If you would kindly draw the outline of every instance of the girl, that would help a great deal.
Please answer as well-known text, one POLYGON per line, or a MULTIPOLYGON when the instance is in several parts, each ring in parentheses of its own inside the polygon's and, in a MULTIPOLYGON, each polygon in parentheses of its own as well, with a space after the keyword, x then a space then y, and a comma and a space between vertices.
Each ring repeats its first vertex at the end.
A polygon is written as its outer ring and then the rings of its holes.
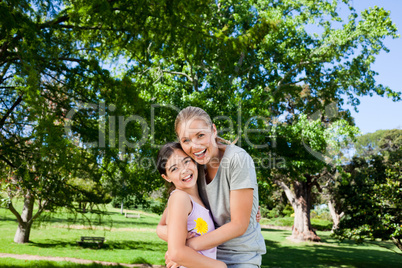
POLYGON ((168 202, 166 223, 168 224, 167 230, 168 236, 168 256, 176 263, 188 267, 227 267, 223 262, 216 260, 216 247, 199 251, 199 253, 185 245, 188 231, 195 232, 197 236, 206 234, 214 229, 214 224, 209 211, 204 206, 198 193, 197 180, 198 175, 197 166, 189 156, 184 153, 179 143, 168 143, 159 151, 157 163, 158 170, 164 179, 175 186, 175 190, 171 194, 168 202))
MULTIPOLYGON (((175 123, 175 130, 184 152, 203 167, 199 171, 200 178, 198 185, 201 198, 212 213, 215 224, 216 230, 207 234, 187 240, 187 245, 198 251, 210 248, 217 247, 217 259, 222 261, 232 268, 260 267, 263 255, 266 251, 265 242, 262 236, 260 226, 256 219, 258 207, 258 189, 254 164, 248 153, 241 148, 234 145, 225 145, 221 143, 222 139, 217 136, 217 131, 208 114, 203 110, 197 107, 187 107, 178 114, 175 123)), ((166 239, 164 228, 166 221, 163 215, 157 233, 162 239, 166 239)), ((167 261, 168 264, 171 258, 169 254, 167 261)), ((168 223, 167 228, 170 228, 168 223)))

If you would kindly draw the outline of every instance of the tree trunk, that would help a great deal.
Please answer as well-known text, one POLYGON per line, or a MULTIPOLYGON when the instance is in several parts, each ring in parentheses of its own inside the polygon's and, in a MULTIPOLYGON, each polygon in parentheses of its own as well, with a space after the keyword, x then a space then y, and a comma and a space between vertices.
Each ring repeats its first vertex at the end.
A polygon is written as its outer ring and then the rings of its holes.
POLYGON ((308 176, 306 182, 302 182, 296 181, 293 183, 294 189, 294 194, 290 189, 284 182, 280 181, 275 181, 285 192, 287 197, 293 208, 295 213, 294 222, 294 226, 293 224, 291 239, 299 241, 320 241, 321 239, 317 235, 313 229, 311 225, 310 217, 311 197, 311 187, 312 189, 311 177, 308 176))
POLYGON ((338 214, 335 209, 335 205, 334 201, 329 200, 328 203, 328 205, 333 222, 332 232, 337 229, 339 228, 340 219, 343 217, 344 213, 338 214))
POLYGON ((26 194, 24 198, 24 203, 23 210, 20 217, 17 217, 18 221, 18 228, 15 235, 14 240, 14 242, 19 243, 28 243, 29 241, 30 234, 32 223, 32 219, 34 204, 34 198, 30 194, 26 194))
POLYGON ((402 243, 400 239, 392 237, 392 240, 397 247, 402 251, 402 243))
POLYGON ((121 214, 123 215, 124 214, 123 211, 124 204, 122 200, 121 203, 121 214))
POLYGON ((86 211, 87 203, 85 202, 83 202, 82 207, 82 212, 85 213, 86 213, 86 211))
POLYGON ((303 241, 320 241, 321 239, 317 235, 313 229, 311 225, 310 217, 311 197, 311 182, 308 177, 307 182, 303 182, 295 181, 293 185, 295 190, 295 200, 292 205, 295 212, 294 224, 291 238, 296 240, 303 241))

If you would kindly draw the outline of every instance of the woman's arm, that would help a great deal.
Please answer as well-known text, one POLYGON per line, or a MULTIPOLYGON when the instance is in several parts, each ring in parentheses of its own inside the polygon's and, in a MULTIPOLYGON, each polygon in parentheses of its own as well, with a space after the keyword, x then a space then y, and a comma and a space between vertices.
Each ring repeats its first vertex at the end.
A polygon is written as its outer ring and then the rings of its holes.
POLYGON ((215 247, 225 242, 242 235, 245 233, 248 227, 253 203, 253 189, 246 188, 248 189, 232 190, 230 193, 230 205, 231 221, 223 225, 219 228, 202 236, 197 237, 187 240, 187 245, 197 251, 199 251, 215 247))
POLYGON ((168 244, 168 255, 171 261, 189 268, 226 267, 226 265, 222 262, 202 255, 186 245, 187 231, 187 218, 192 209, 192 206, 190 198, 186 192, 177 191, 170 196, 168 204, 167 222, 168 244))

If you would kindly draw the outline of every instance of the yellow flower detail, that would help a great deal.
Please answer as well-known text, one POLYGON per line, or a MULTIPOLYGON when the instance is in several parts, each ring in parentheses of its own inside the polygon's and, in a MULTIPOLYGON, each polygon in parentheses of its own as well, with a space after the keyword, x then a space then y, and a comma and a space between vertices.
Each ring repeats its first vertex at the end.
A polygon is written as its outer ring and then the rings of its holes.
POLYGON ((201 218, 196 218, 198 219, 194 220, 196 223, 196 225, 194 229, 196 230, 196 232, 202 235, 208 232, 208 225, 206 221, 201 218))

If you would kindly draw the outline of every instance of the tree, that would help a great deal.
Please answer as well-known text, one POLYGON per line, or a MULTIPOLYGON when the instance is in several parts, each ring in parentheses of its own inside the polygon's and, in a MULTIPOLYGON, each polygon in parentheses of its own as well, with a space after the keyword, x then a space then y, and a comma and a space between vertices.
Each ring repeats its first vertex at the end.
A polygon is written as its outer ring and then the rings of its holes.
POLYGON ((309 121, 305 115, 299 115, 294 122, 284 126, 277 125, 277 132, 280 138, 277 142, 276 152, 281 154, 285 160, 285 167, 281 168, 276 167, 272 169, 268 175, 273 177, 275 183, 281 187, 285 192, 289 202, 292 206, 295 212, 292 238, 298 240, 304 240, 319 241, 320 239, 316 234, 312 228, 310 220, 310 210, 313 206, 313 190, 315 186, 320 193, 334 169, 329 164, 336 165, 334 161, 340 153, 342 148, 356 135, 357 129, 349 125, 346 120, 341 119, 335 120, 329 127, 322 123, 321 118, 314 121, 309 121), (289 153, 284 155, 285 150, 289 153))
MULTIPOLYGON (((381 8, 376 7, 363 11, 360 18, 355 12, 351 1, 299 1, 220 1, 207 3, 209 19, 201 26, 195 22, 186 36, 175 35, 177 40, 181 38, 186 42, 171 43, 174 53, 166 49, 161 57, 148 53, 154 60, 146 63, 147 69, 146 75, 152 83, 148 89, 150 98, 159 103, 173 104, 180 109, 188 105, 202 106, 218 122, 222 135, 231 139, 239 137, 238 144, 246 149, 258 161, 262 162, 270 158, 284 159, 285 165, 260 169, 260 185, 268 185, 275 179, 279 185, 293 184, 300 200, 308 201, 311 187, 319 184, 318 180, 326 169, 324 153, 330 140, 324 135, 326 123, 347 122, 353 125, 353 120, 348 112, 341 109, 346 100, 357 107, 359 96, 377 94, 399 100, 400 94, 383 85, 378 85, 375 80, 376 72, 371 68, 376 56, 382 50, 388 51, 382 41, 387 37, 397 38, 396 29, 389 17, 389 13, 381 8), (301 120, 301 113, 310 118, 318 112, 325 115, 325 111, 334 102, 340 113, 328 122, 328 115, 314 125, 301 120), (338 14, 339 6, 350 10, 350 16, 343 22, 338 14), (314 25, 319 29, 317 34, 306 31, 306 25, 314 25), (249 129, 261 129, 259 133, 251 135, 249 129), (195 33, 203 38, 193 38, 195 33), (303 144, 313 149, 308 151, 303 144)), ((312 230, 308 222, 309 212, 308 202, 299 202, 304 217, 297 217, 295 224, 302 237, 309 238, 312 230)), ((167 128, 172 125, 173 121, 169 115, 163 125, 167 128)), ((166 136, 161 134, 154 140, 162 142, 166 136)), ((133 64, 133 70, 143 65, 133 64)), ((138 72, 134 72, 130 77, 135 78, 138 72)), ((355 132, 349 126, 349 133, 355 132)))
MULTIPOLYGON (((20 142, 19 148, 14 148, 19 154, 15 156, 8 154, 8 159, 14 166, 2 164, 1 168, 4 173, 0 181, 1 191, 6 193, 7 197, 3 200, 7 207, 16 217, 18 224, 18 228, 15 236, 14 241, 18 243, 24 243, 29 242, 30 233, 33 222, 38 219, 45 210, 54 211, 58 208, 62 207, 74 211, 76 208, 72 196, 76 195, 79 190, 83 195, 88 195, 88 193, 81 191, 68 182, 71 175, 75 176, 82 173, 87 172, 92 174, 92 179, 96 181, 96 170, 85 170, 89 166, 88 162, 94 161, 79 148, 78 148, 63 137, 60 132, 64 132, 64 129, 60 127, 52 129, 55 126, 51 126, 47 129, 42 129, 44 135, 41 135, 37 129, 28 137, 15 136, 19 139, 30 138, 26 141, 20 142), (22 197, 24 202, 22 213, 18 212, 15 207, 14 202, 16 197, 22 197), (35 210, 35 203, 38 205, 35 210)), ((43 128, 42 122, 38 122, 38 125, 43 128)))
POLYGON ((402 131, 398 129, 379 131, 361 136, 358 145, 368 149, 369 153, 362 153, 354 157, 350 163, 344 167, 335 190, 335 197, 340 205, 340 209, 344 212, 345 216, 341 221, 339 228, 335 233, 337 237, 342 239, 346 238, 361 242, 367 239, 372 240, 379 238, 383 240, 392 240, 398 248, 402 250, 402 229, 401 224, 402 194, 400 186, 402 185, 401 165, 402 145, 401 141, 402 131), (373 136, 377 136, 376 145, 371 147, 360 141, 366 141, 373 136))
POLYGON ((354 146, 356 151, 356 155, 361 156, 367 156, 386 153, 384 154, 388 155, 390 151, 391 152, 398 150, 402 144, 401 137, 401 129, 394 129, 390 130, 378 130, 373 133, 368 133, 364 135, 359 136, 354 146))
MULTIPOLYGON (((24 112, 29 110, 29 121, 32 125, 42 112, 41 100, 48 97, 56 104, 61 122, 67 119, 71 135, 78 141, 79 148, 86 150, 106 174, 113 175, 117 170, 138 197, 163 185, 156 174, 141 166, 141 159, 153 159, 160 144, 174 139, 173 122, 178 110, 188 105, 202 106, 218 123, 222 136, 232 139, 239 135, 238 144, 250 152, 254 158, 265 159, 272 153, 291 159, 290 173, 293 177, 283 176, 286 167, 278 173, 276 169, 260 171, 260 184, 269 186, 271 180, 281 174, 281 180, 290 180, 296 183, 317 174, 292 173, 296 170, 297 157, 310 155, 309 164, 317 168, 321 166, 304 148, 301 137, 299 115, 310 116, 325 109, 331 103, 336 103, 341 113, 332 122, 342 118, 352 123, 347 112, 342 113, 341 106, 346 100, 357 106, 359 96, 373 94, 399 99, 400 94, 375 82, 376 74, 371 65, 380 51, 387 50, 382 42, 386 36, 397 38, 396 29, 385 10, 377 7, 363 12, 359 19, 348 1, 336 2, 303 0, 283 1, 137 1, 111 0, 85 1, 55 2, 31 1, 1 2, 2 13, 0 37, 3 45, 0 56, 2 100, 0 126, 2 139, 9 141, 17 124, 29 129, 24 120, 24 112), (338 4, 351 8, 351 16, 341 25, 337 12, 338 4), (305 29, 309 23, 319 28, 319 34, 313 34, 305 29), (247 131, 252 128, 263 128, 262 132, 253 135, 247 131), (115 71, 104 67, 111 65, 120 67, 115 71), (272 138, 279 134, 276 149, 272 138), (282 121, 277 118, 282 115, 287 119, 282 121), (292 159, 292 150, 298 150, 292 159)), ((11 145, 2 149, 1 159, 11 168, 12 148, 19 148, 11 145)), ((316 149, 326 148, 324 141, 316 149)))
MULTIPOLYGON (((162 184, 145 180, 144 168, 129 167, 130 157, 154 157, 156 150, 148 144, 141 146, 143 138, 148 139, 147 128, 142 125, 142 119, 150 117, 146 110, 154 101, 145 90, 155 81, 149 78, 150 68, 158 60, 167 58, 174 53, 175 46, 187 47, 187 39, 181 40, 189 30, 196 32, 190 40, 198 42, 195 36, 201 32, 208 36, 209 31, 202 28, 209 11, 206 2, 189 3, 177 0, 172 6, 170 1, 51 1, 26 1, 0 2, 1 18, 0 82, 1 86, 0 119, 0 131, 2 168, 10 176, 2 177, 2 189, 10 194, 7 204, 18 219, 24 234, 15 236, 17 242, 28 242, 31 223, 41 214, 33 215, 33 200, 39 201, 39 211, 60 206, 74 207, 71 202, 79 189, 69 179, 69 170, 90 170, 89 178, 97 183, 100 178, 99 171, 114 170, 108 166, 117 167, 132 187, 134 195, 141 196, 162 184), (124 68, 112 77, 111 72, 103 66, 120 58, 129 58, 130 67, 124 68), (22 217, 12 207, 12 196, 23 194, 28 199, 22 217), (65 189, 64 193, 55 198, 53 189, 65 189), (117 125, 120 129, 116 135, 117 125)), ((166 90, 159 95, 166 96, 166 90)))
POLYGON ((400 161, 394 163, 384 160, 383 156, 376 155, 366 159, 357 157, 346 167, 343 176, 342 184, 337 191, 338 198, 342 203, 342 209, 345 215, 341 220, 338 230, 334 231, 337 237, 342 239, 346 238, 355 240, 357 242, 362 242, 366 239, 373 240, 379 238, 383 240, 391 240, 402 250, 401 238, 402 240, 401 216, 400 212, 402 207, 400 186, 402 182, 401 169, 401 165, 400 161))

